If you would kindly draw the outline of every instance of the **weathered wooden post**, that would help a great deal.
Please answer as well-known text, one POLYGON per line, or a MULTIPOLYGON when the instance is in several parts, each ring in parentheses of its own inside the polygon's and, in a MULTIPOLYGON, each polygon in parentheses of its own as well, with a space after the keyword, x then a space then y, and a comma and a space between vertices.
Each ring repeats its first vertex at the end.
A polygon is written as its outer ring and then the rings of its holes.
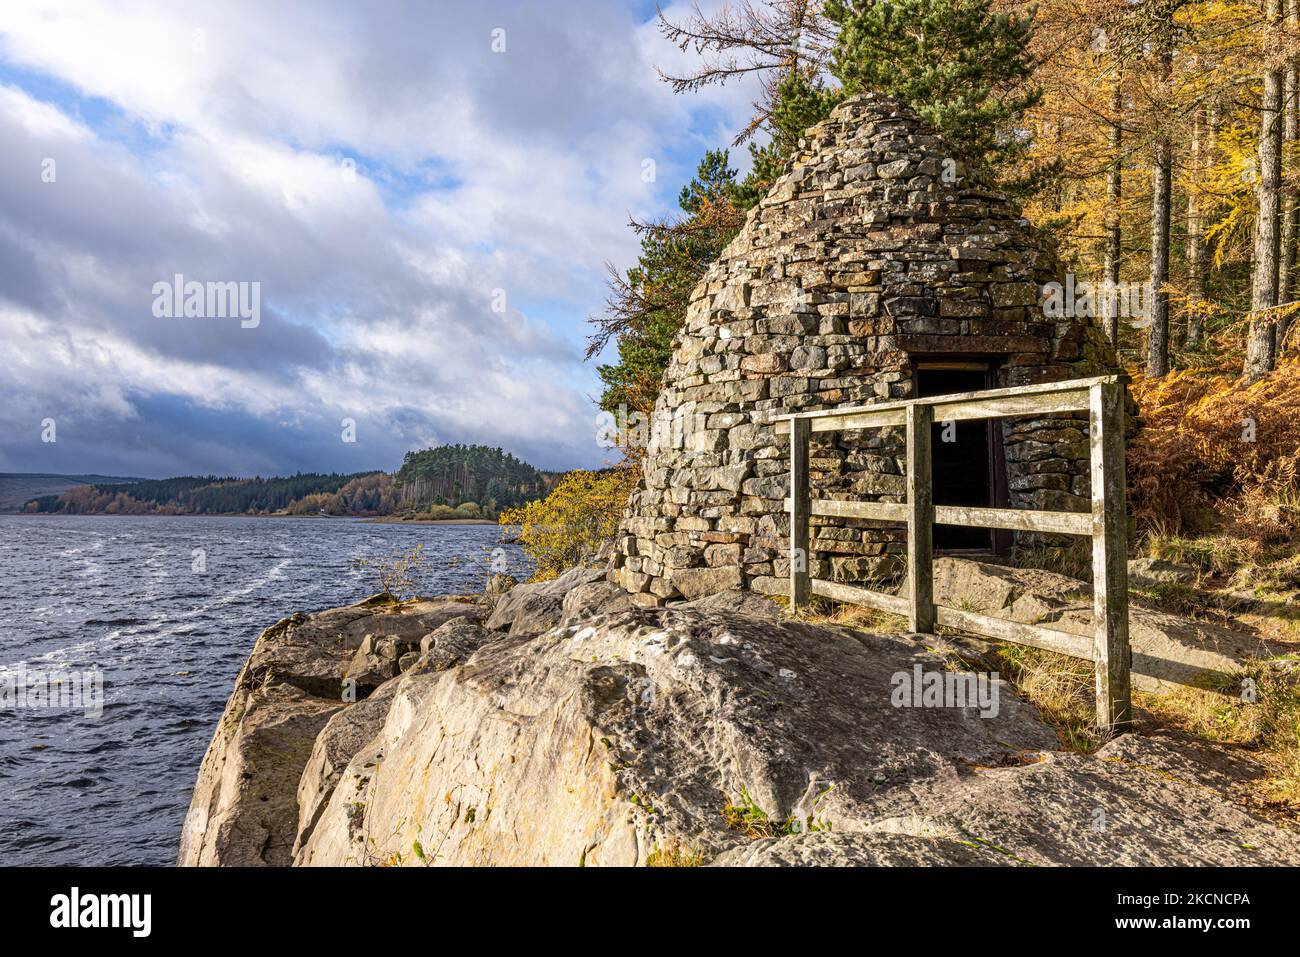
POLYGON ((914 633, 933 633, 935 626, 935 608, 933 598, 933 523, 934 513, 931 468, 931 430, 934 409, 930 405, 914 403, 906 406, 906 448, 907 537, 909 628, 914 633))
POLYGON ((1127 568, 1127 529, 1124 430, 1124 389, 1122 380, 1092 384, 1089 397, 1090 473, 1093 535, 1092 542, 1093 576, 1094 653, 1098 726, 1107 731, 1120 728, 1131 720, 1127 568))
POLYGON ((809 504, 809 455, 810 419, 795 417, 790 420, 790 466, 791 470, 790 493, 790 599, 792 609, 807 604, 810 594, 809 504))

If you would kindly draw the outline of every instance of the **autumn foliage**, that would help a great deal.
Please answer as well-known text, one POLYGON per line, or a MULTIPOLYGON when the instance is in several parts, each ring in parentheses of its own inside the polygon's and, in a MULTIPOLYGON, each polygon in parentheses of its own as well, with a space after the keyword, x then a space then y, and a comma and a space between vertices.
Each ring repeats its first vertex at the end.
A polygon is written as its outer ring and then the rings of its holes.
POLYGON ((1207 370, 1176 371, 1160 379, 1136 378, 1133 389, 1144 425, 1129 450, 1130 503, 1139 527, 1168 534, 1187 534, 1224 524, 1234 534, 1263 544, 1288 540, 1300 532, 1300 362, 1291 359, 1251 387, 1240 384, 1234 374, 1207 370))
POLYGON ((500 516, 500 525, 520 526, 519 542, 534 564, 534 580, 549 580, 572 566, 594 560, 603 545, 613 541, 629 495, 639 477, 639 470, 631 466, 623 466, 599 472, 577 470, 567 473, 545 499, 503 511, 500 516))
POLYGON ((393 513, 400 502, 400 491, 391 475, 379 472, 351 479, 336 492, 325 492, 308 495, 289 506, 288 513, 298 515, 314 515, 320 513, 335 515, 384 515, 393 513))

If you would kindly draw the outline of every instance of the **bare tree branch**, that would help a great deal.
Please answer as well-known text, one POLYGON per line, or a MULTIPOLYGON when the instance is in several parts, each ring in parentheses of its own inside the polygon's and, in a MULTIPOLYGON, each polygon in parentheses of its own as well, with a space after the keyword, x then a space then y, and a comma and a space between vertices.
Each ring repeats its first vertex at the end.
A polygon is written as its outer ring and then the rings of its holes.
POLYGON ((836 26, 824 16, 822 0, 770 0, 764 3, 742 0, 725 6, 713 16, 706 16, 696 4, 686 19, 673 23, 660 8, 658 18, 661 33, 683 52, 693 52, 703 61, 697 69, 677 76, 658 69, 659 75, 676 93, 695 92, 709 85, 725 85, 728 81, 754 73, 762 74, 763 88, 761 100, 753 104, 755 115, 734 141, 738 144, 744 142, 767 121, 777 86, 785 75, 794 70, 822 71, 828 61, 836 34, 836 26))

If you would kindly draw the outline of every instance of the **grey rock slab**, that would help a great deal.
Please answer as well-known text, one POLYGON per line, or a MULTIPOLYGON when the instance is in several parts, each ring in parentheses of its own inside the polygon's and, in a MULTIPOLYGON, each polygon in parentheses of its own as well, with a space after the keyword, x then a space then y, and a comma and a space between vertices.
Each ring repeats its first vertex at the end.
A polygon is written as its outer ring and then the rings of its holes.
POLYGON ((1130 584, 1148 587, 1162 585, 1193 585, 1199 578, 1199 570, 1192 566, 1150 557, 1135 559, 1128 562, 1128 572, 1130 584))
POLYGON ((1248 813, 1223 792, 1223 767, 1201 767, 1183 743, 1160 737, 1122 736, 1092 756, 1045 754, 1032 766, 982 769, 927 814, 879 822, 873 829, 926 837, 973 841, 998 850, 1015 861, 1040 865, 1087 866, 1294 866, 1300 859, 1300 836, 1248 813))
POLYGON ((313 749, 317 735, 342 704, 326 702, 288 684, 251 686, 240 680, 202 762, 181 835, 178 862, 181 866, 286 866, 291 862, 298 817, 296 794, 301 773, 313 749))
POLYGON ((180 840, 178 862, 182 865, 285 865, 291 861, 299 823, 298 786, 322 730, 333 715, 350 705, 344 694, 344 671, 369 634, 372 652, 385 636, 414 642, 453 616, 478 615, 478 606, 451 598, 398 603, 374 597, 350 606, 310 614, 296 614, 265 630, 256 641, 230 695, 201 764, 180 840))
MULTIPOLYGON (((995 678, 997 708, 909 705, 895 695, 901 676, 947 675, 960 666, 934 636, 879 635, 758 615, 741 592, 674 607, 610 612, 533 635, 507 636, 458 617, 428 635, 420 663, 355 705, 317 698, 290 682, 258 681, 246 665, 203 763, 181 845, 181 863, 243 865, 635 865, 675 848, 717 864, 739 866, 1300 864, 1300 837, 1244 810, 1241 792, 1262 771, 1246 754, 1182 735, 1122 735, 1091 756, 1063 753, 1034 708, 995 678), (762 810, 786 835, 757 841, 729 826, 722 810, 743 800, 762 810), (429 657, 455 646, 459 663, 438 672, 429 657)), ((266 643, 282 640, 285 629, 267 629, 266 643)))
POLYGON ((397 682, 389 682, 369 697, 335 713, 322 728, 316 739, 299 781, 297 789, 298 824, 293 850, 296 854, 315 826, 349 761, 378 733, 386 718, 397 687, 397 682))
POLYGON ((559 623, 563 613, 563 602, 568 592, 577 587, 604 579, 606 572, 603 568, 589 568, 578 565, 552 580, 516 585, 498 598, 486 625, 488 629, 508 631, 511 635, 539 633, 559 623))
POLYGON ((780 605, 768 598, 750 591, 733 591, 716 592, 701 598, 672 605, 674 609, 685 609, 737 614, 772 621, 780 620, 785 617, 784 608, 780 605))
POLYGON ((576 586, 565 595, 562 604, 560 624, 567 624, 599 614, 606 614, 627 610, 632 607, 631 597, 625 589, 612 581, 600 580, 576 586))
POLYGON ((457 618, 446 623, 423 638, 420 645, 422 659, 419 667, 424 670, 441 671, 454 666, 470 658, 483 644, 501 638, 500 633, 487 629, 477 622, 467 618, 457 618))
POLYGON ((466 664, 446 673, 403 676, 382 732, 354 759, 297 861, 341 866, 407 855, 416 841, 441 864, 637 864, 656 848, 678 842, 711 855, 744 841, 722 819, 722 809, 745 793, 773 817, 812 816, 840 829, 858 830, 879 817, 916 810, 956 783, 972 765, 996 763, 1021 749, 1052 747, 1057 738, 1030 707, 1004 689, 998 716, 985 719, 969 709, 897 708, 891 704, 892 677, 915 666, 943 669, 943 658, 911 640, 710 611, 657 609, 607 615, 530 638, 508 638, 484 645, 466 664))
MULTIPOLYGON (((934 561, 935 601, 940 604, 967 609, 1023 623, 1043 625, 1088 639, 1092 633, 1091 587, 1088 583, 1040 569, 1023 569, 943 556, 934 561)), ((1165 612, 1130 596, 1129 617, 1134 685, 1142 690, 1155 692, 1196 685, 1205 673, 1233 674, 1252 659, 1274 656, 1281 648, 1251 635, 1165 612)))

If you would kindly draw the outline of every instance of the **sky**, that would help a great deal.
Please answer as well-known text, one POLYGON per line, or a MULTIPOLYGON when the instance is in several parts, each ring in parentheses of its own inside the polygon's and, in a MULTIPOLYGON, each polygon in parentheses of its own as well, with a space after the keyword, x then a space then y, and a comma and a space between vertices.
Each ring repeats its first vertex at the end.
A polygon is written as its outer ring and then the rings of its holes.
POLYGON ((0 17, 0 470, 158 477, 183 474, 261 475, 398 468, 406 451, 455 441, 499 446, 544 469, 596 467, 609 458, 596 442, 597 363, 584 360, 588 318, 605 300, 605 262, 628 267, 638 251, 627 220, 667 214, 706 149, 727 145, 748 118, 755 91, 744 83, 678 96, 657 75, 692 62, 657 32, 654 3, 578 0, 502 2, 354 2, 3 0, 0 17), (229 311, 207 291, 232 282, 248 309, 229 311))

